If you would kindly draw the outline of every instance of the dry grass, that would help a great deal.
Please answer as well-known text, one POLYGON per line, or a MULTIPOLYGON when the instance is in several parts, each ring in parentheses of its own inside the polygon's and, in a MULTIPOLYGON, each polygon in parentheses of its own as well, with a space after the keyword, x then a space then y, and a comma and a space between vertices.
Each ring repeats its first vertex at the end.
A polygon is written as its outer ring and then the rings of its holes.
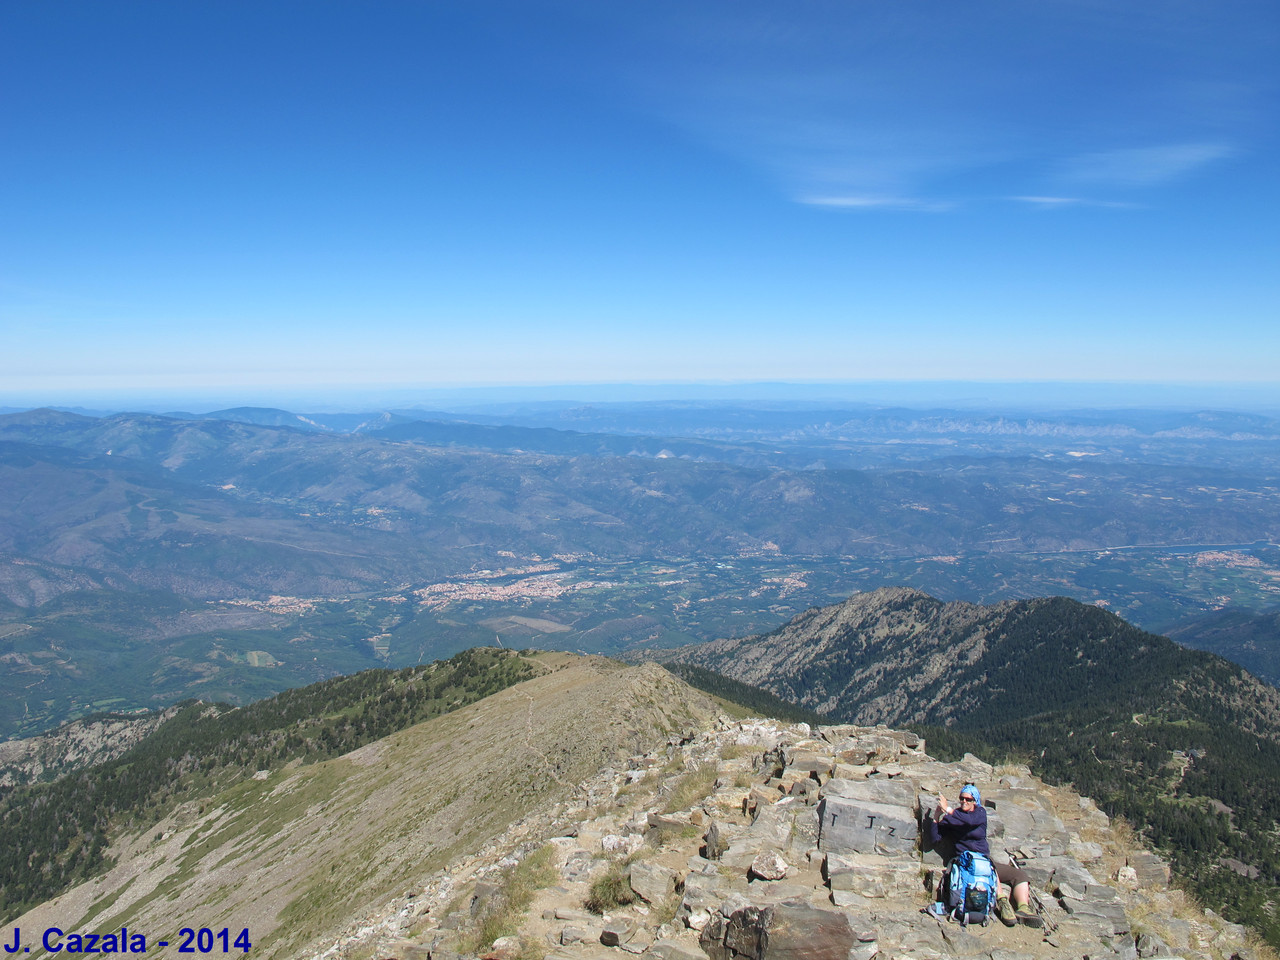
POLYGON ((645 843, 657 850, 677 844, 685 844, 698 837, 702 829, 692 824, 686 824, 678 826, 659 825, 650 827, 645 834, 645 843))
POLYGON ((673 892, 661 901, 652 905, 651 912, 649 919, 650 923, 656 926, 661 926, 674 920, 682 899, 681 895, 673 892))
POLYGON ((514 936, 518 933, 519 923, 537 891, 548 886, 557 879, 555 846, 547 845, 536 850, 517 864, 503 872, 498 893, 490 899, 483 914, 478 919, 476 929, 467 946, 473 952, 482 952, 499 937, 514 936))
POLYGON ((715 764, 705 764, 681 776, 675 783, 665 802, 663 809, 663 813, 673 813, 687 809, 710 794, 714 788, 717 777, 715 764))

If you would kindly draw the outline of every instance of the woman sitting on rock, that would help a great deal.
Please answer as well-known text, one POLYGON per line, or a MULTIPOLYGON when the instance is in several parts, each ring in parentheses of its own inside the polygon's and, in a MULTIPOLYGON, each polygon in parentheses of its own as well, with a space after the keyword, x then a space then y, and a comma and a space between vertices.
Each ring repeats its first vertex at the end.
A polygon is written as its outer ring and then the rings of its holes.
MULTIPOLYGON (((954 843, 954 853, 968 850, 990 858, 990 850, 987 840, 987 812, 982 805, 979 790, 972 784, 966 784, 960 791, 960 809, 954 809, 941 794, 932 816, 926 820, 926 844, 935 846, 944 839, 954 843)), ((997 902, 996 912, 1000 920, 1009 927, 1019 923, 1040 928, 1044 922, 1030 906, 1030 878, 1023 870, 1010 863, 997 863, 993 860, 1002 891, 1007 887, 1011 892, 1013 905, 1007 895, 1001 895, 997 902)))

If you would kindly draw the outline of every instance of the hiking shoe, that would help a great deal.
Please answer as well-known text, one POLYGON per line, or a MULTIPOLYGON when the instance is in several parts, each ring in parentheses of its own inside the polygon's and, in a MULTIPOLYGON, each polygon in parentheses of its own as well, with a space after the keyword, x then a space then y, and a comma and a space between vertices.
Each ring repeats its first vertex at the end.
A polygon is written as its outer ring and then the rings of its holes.
POLYGON ((1043 927, 1044 923, 1043 919, 1031 908, 1029 904, 1019 904, 1016 909, 1016 918, 1017 922, 1031 927, 1038 928, 1043 927))
POLYGON ((1012 905, 1007 897, 1001 897, 997 902, 996 913, 1001 922, 1007 926, 1011 927, 1016 925, 1018 918, 1012 905))

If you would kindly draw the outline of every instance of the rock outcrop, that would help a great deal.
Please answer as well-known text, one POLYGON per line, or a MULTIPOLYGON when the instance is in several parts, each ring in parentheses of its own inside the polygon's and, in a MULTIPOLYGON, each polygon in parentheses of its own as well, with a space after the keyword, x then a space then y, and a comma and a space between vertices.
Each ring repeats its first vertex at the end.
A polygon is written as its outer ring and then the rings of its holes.
POLYGON ((480 854, 454 863, 421 888, 359 922, 312 960, 341 960, 372 955, 410 960, 544 956, 549 960, 644 957, 662 960, 861 960, 898 958, 1179 957, 1209 960, 1255 956, 1244 929, 1203 910, 1169 887, 1167 866, 1152 853, 1138 848, 1089 800, 1039 781, 1024 767, 995 768, 972 755, 957 763, 938 762, 915 735, 879 727, 780 725, 771 721, 734 722, 721 717, 713 730, 671 738, 664 750, 631 759, 583 784, 570 804, 526 820, 480 854), (935 919, 924 911, 942 874, 943 852, 921 848, 920 825, 941 792, 954 799, 963 783, 976 782, 987 806, 994 857, 1016 858, 1030 875, 1041 925, 968 927, 935 919), (552 851, 557 874, 534 893, 527 911, 509 918, 513 933, 482 943, 480 921, 500 900, 519 863, 542 847, 552 851))
POLYGON ((177 712, 176 706, 161 711, 102 715, 71 722, 53 731, 30 738, 0 742, 0 788, 52 779, 97 764, 117 758, 147 737, 177 712))

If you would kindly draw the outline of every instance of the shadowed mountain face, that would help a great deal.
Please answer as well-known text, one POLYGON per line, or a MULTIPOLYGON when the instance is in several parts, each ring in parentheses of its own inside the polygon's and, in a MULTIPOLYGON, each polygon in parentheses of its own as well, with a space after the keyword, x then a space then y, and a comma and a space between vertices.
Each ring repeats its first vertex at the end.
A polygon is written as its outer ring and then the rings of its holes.
POLYGON ((1189 685, 1201 693, 1213 688, 1257 705, 1257 716, 1241 718, 1250 731, 1273 738, 1280 729, 1280 693, 1217 657, 1184 649, 1165 638, 1144 632, 1106 611, 1063 598, 1011 601, 992 606, 942 602, 912 589, 889 588, 854 596, 843 603, 806 612, 769 635, 717 641, 690 649, 676 657, 769 690, 788 700, 855 723, 925 723, 970 730, 986 730, 1003 721, 1056 711, 1098 710, 1121 704, 1143 711, 1186 700, 1189 685))
POLYGON ((1190 618, 1176 625, 1168 631, 1170 637, 1183 645, 1213 653, 1240 664, 1260 678, 1274 685, 1280 684, 1280 608, 1256 613, 1246 610, 1226 609, 1190 618))

